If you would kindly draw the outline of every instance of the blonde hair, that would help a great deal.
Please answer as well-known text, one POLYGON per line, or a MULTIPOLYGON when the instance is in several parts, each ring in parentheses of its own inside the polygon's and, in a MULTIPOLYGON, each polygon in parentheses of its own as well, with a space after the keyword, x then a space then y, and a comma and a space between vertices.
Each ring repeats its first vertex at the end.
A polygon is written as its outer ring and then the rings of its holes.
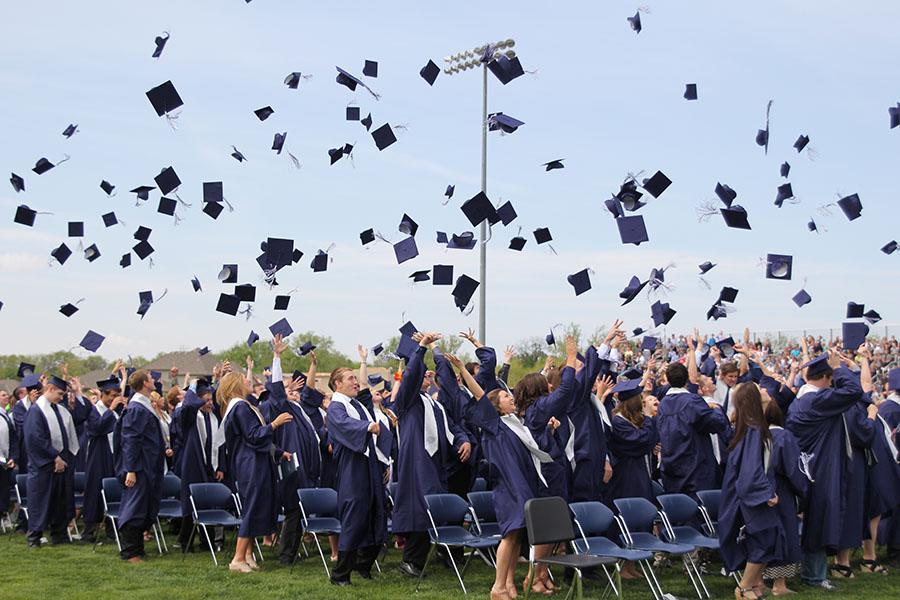
POLYGON ((352 370, 346 367, 338 367, 332 371, 329 380, 328 386, 332 391, 336 391, 336 387, 337 383, 341 382, 347 373, 353 372, 352 370))
POLYGON ((234 398, 239 398, 244 399, 247 394, 246 382, 243 374, 236 372, 230 372, 220 380, 218 389, 215 396, 220 399, 223 409, 234 398))

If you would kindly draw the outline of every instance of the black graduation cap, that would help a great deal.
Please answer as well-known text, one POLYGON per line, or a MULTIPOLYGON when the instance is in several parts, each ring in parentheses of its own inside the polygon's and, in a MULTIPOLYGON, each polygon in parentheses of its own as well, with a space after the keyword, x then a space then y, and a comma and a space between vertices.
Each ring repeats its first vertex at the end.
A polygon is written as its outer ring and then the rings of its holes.
POLYGON ((790 164, 788 162, 784 162, 780 167, 780 173, 781 177, 787 178, 790 172, 790 168, 791 168, 790 164))
POLYGON ((255 331, 251 330, 246 343, 249 349, 256 341, 260 340, 259 339, 259 336, 255 331))
POLYGON ((858 304, 854 302, 848 302, 846 312, 846 318, 850 319, 855 318, 862 318, 865 310, 865 304, 858 304))
POLYGON ((89 262, 93 262, 101 256, 100 252, 96 244, 91 244, 89 247, 85 248, 84 253, 85 259, 89 262))
POLYGON ((474 248, 476 244, 473 232, 464 232, 458 235, 454 233, 447 243, 447 249, 457 249, 470 250, 474 248))
POLYGON ((718 198, 724 203, 726 207, 730 208, 734 200, 737 196, 736 192, 726 184, 717 183, 715 190, 715 192, 718 198))
POLYGON ((897 103, 897 107, 889 107, 888 111, 889 113, 889 117, 890 129, 900 126, 900 103, 897 103))
POLYGON ((440 69, 437 64, 434 63, 433 60, 429 60, 427 64, 420 70, 419 74, 431 87, 440 73, 440 69))
POLYGON ((664 174, 660 171, 657 171, 652 177, 643 181, 642 187, 655 198, 657 198, 671 185, 672 181, 664 174))
POLYGON ((25 191, 25 182, 23 178, 15 173, 11 173, 10 182, 13 188, 17 193, 20 192, 25 191))
POLYGON ((148 240, 153 230, 145 226, 139 226, 137 230, 134 232, 133 237, 136 240, 144 241, 148 240))
POLYGON ((209 347, 205 346, 202 348, 198 349, 198 352, 199 356, 203 356, 209 353, 210 352, 209 347))
POLYGON ((416 271, 409 276, 414 282, 421 282, 430 280, 430 270, 424 270, 422 271, 416 271))
POLYGON ((383 343, 379 342, 371 348, 372 351, 375 356, 381 355, 379 354, 383 351, 383 343))
POLYGON ((275 298, 274 310, 287 310, 290 300, 290 295, 277 295, 275 298))
POLYGON ((365 87, 365 84, 360 80, 340 67, 336 67, 338 74, 336 77, 336 82, 346 87, 352 91, 355 91, 358 85, 365 87))
POLYGON ((307 355, 310 352, 316 349, 317 346, 310 341, 306 341, 298 350, 300 355, 303 356, 307 355))
POLYGON ((553 239, 551 234, 549 228, 544 227, 533 230, 533 235, 537 244, 541 244, 549 242, 553 239))
POLYGON ((655 327, 666 324, 673 318, 677 311, 671 308, 668 303, 663 303, 657 300, 651 307, 651 314, 655 327))
POLYGON ((234 146, 232 146, 233 150, 232 154, 230 155, 238 161, 238 162, 242 162, 246 160, 246 157, 234 146))
POLYGON ((715 341, 715 345, 726 359, 730 359, 735 353, 734 348, 735 342, 732 336, 730 336, 720 338, 715 341))
POLYGON ((641 282, 637 276, 632 276, 627 286, 620 292, 619 297, 625 300, 621 306, 624 306, 634 300, 643 288, 647 285, 648 281, 641 282))
POLYGON ((138 199, 146 201, 149 197, 149 192, 153 190, 154 188, 150 186, 146 186, 142 185, 130 190, 130 193, 135 193, 138 199))
POLYGON ((280 334, 284 338, 288 337, 293 331, 293 330, 286 318, 283 318, 278 321, 269 327, 269 329, 273 337, 280 334))
POLYGON ((59 310, 60 313, 67 317, 71 317, 73 314, 79 310, 77 306, 68 302, 67 304, 61 306, 59 310))
POLYGON ((255 302, 256 296, 256 287, 251 284, 241 284, 235 286, 234 295, 238 297, 241 301, 250 302, 255 302))
POLYGON ((807 293, 805 289, 802 289, 794 295, 792 299, 798 308, 810 303, 812 300, 811 296, 807 293))
POLYGON ((240 299, 236 296, 224 293, 220 293, 219 299, 216 307, 216 311, 234 316, 237 314, 240 304, 240 299))
POLYGON ((381 151, 393 144, 397 139, 391 128, 389 123, 386 123, 373 131, 371 135, 378 149, 381 151))
POLYGON ((512 238, 509 245, 509 249, 519 251, 523 249, 527 241, 525 237, 517 236, 512 238))
POLYGON ((302 258, 304 253, 300 250, 296 248, 295 248, 292 253, 292 262, 294 263, 298 263, 302 258))
POLYGON ((69 140, 77 131, 77 124, 69 124, 61 134, 69 140))
POLYGON ((378 72, 378 62, 370 60, 365 60, 363 71, 363 75, 370 77, 377 78, 378 72))
POLYGON ((451 293, 454 299, 455 305, 462 311, 465 309, 474 293, 479 286, 479 282, 475 280, 467 275, 464 274, 457 278, 455 285, 451 293))
POLYGON ((642 27, 640 15, 640 11, 637 11, 633 17, 628 17, 627 20, 632 30, 634 30, 638 35, 641 31, 642 27))
POLYGON ((790 280, 792 275, 792 256, 788 255, 772 254, 768 254, 766 261, 766 279, 790 280))
POLYGON ((359 234, 362 245, 365 245, 374 241, 375 239, 374 229, 370 228, 363 231, 359 234))
POLYGON ((698 266, 700 270, 701 275, 706 273, 716 266, 716 265, 708 261, 706 261, 698 266))
POLYGON ((496 213, 505 227, 517 218, 517 214, 513 206, 509 200, 496 209, 496 213))
POLYGON ((111 196, 116 187, 106 180, 102 180, 100 184, 100 188, 109 196, 111 196))
POLYGON ((557 159, 543 164, 542 166, 545 166, 545 171, 548 171, 565 168, 562 162, 566 159, 557 159))
POLYGON ((499 221, 496 210, 484 192, 479 192, 474 196, 465 202, 460 206, 462 211, 473 226, 477 226, 486 219, 492 224, 499 221))
POLYGON ((365 127, 367 131, 369 131, 373 123, 373 122, 371 114, 370 112, 366 117, 360 120, 360 123, 365 127))
POLYGON ((36 162, 35 167, 31 170, 39 175, 44 173, 50 170, 56 166, 46 158, 42 157, 36 162))
POLYGON ((119 262, 120 267, 125 268, 131 265, 131 256, 130 252, 123 255, 119 262))
POLYGON ((500 130, 508 134, 515 132, 519 127, 525 124, 524 122, 504 114, 501 112, 493 113, 488 116, 488 120, 489 130, 492 131, 500 130))
POLYGON ((170 80, 162 84, 149 90, 146 94, 158 116, 162 116, 182 106, 184 103, 170 80))
POLYGON ((779 186, 777 190, 777 195, 774 204, 780 208, 783 204, 784 200, 789 199, 794 197, 792 190, 792 187, 790 183, 786 183, 779 186))
POLYGON ((272 115, 276 111, 270 106, 266 106, 260 108, 253 111, 254 113, 260 121, 264 121, 272 115))
POLYGON ((591 289, 591 283, 589 273, 589 269, 586 268, 573 274, 567 275, 567 282, 573 286, 576 297, 591 289))
POLYGON ((282 151, 284 144, 286 140, 287 132, 282 133, 275 133, 274 135, 272 148, 271 149, 276 151, 276 153, 280 155, 282 151))
POLYGON ((869 324, 874 324, 880 321, 882 318, 878 312, 874 310, 868 310, 863 316, 869 324))
POLYGON ((294 242, 292 239, 268 237, 262 250, 265 252, 265 260, 267 264, 274 268, 279 269, 291 265, 294 260, 294 242))
POLYGON ((551 346, 555 344, 555 337, 552 328, 551 328, 549 332, 545 337, 545 341, 547 345, 551 346))
POLYGON ((455 189, 455 185, 450 184, 452 185, 448 185, 445 191, 445 195, 448 199, 452 199, 455 189))
POLYGON ((217 277, 217 278, 221 283, 230 284, 237 284, 238 270, 238 265, 234 264, 224 264, 217 277))
POLYGON ((167 42, 170 36, 168 32, 164 32, 164 36, 157 36, 155 39, 155 45, 156 47, 151 57, 154 58, 158 58, 160 57, 167 42))
POLYGON ((355 106, 346 106, 346 121, 360 121, 360 108, 355 106))
POLYGON ((844 213, 848 220, 853 221, 861 216, 862 206, 861 201, 857 193, 842 198, 838 201, 838 205, 844 213))
POLYGON ((79 345, 90 352, 96 352, 105 339, 104 336, 89 329, 79 345))
POLYGON ((685 87, 685 91, 683 96, 685 99, 690 101, 697 100, 698 96, 696 83, 688 83, 685 87))
POLYGON ((204 204, 202 211, 212 218, 212 219, 216 220, 221 213, 224 209, 224 205, 220 203, 214 202, 209 202, 204 204))
POLYGON ((398 228, 400 232, 409 236, 413 236, 417 233, 418 225, 408 214, 404 213, 398 228))
POLYGON ((139 307, 136 313, 143 318, 146 314, 154 301, 152 291, 139 291, 139 307))
POLYGON ((755 142, 760 146, 765 148, 765 152, 767 155, 769 139, 769 121, 770 113, 773 103, 772 99, 767 103, 766 116, 766 122, 765 129, 758 130, 755 142))
POLYGON ((150 243, 146 240, 142 240, 135 244, 132 249, 139 258, 143 260, 153 253, 154 249, 150 243))
POLYGON ((176 200, 172 199, 162 196, 159 201, 157 212, 170 216, 174 216, 177 205, 176 200))
POLYGON ((842 338, 844 350, 856 350, 864 343, 866 338, 869 333, 869 327, 866 323, 852 322, 846 322, 842 324, 842 338))
POLYGON ((203 182, 203 202, 215 202, 220 203, 224 201, 223 182, 219 181, 213 182, 203 182))
POLYGON ((797 151, 798 153, 802 151, 808 144, 810 140, 809 136, 804 135, 800 135, 795 142, 793 146, 797 151))
POLYGON ((84 222, 68 222, 68 237, 84 237, 84 222))
POLYGON ((620 234, 621 242, 624 244, 628 243, 640 245, 640 243, 649 241, 649 239, 643 217, 640 215, 622 216, 615 220, 620 234))
POLYGON ((434 265, 432 271, 432 281, 433 285, 453 285, 453 271, 454 269, 453 265, 434 265))
POLYGON ((30 227, 34 225, 37 213, 36 211, 25 205, 21 205, 17 207, 14 219, 14 223, 22 224, 30 227))
POLYGON ((882 247, 881 251, 887 255, 894 253, 898 248, 898 241, 892 240, 882 247))
POLYGON ((720 211, 728 227, 733 228, 749 230, 751 229, 747 216, 747 213, 745 209, 739 205, 734 205, 728 208, 722 208, 720 211))
POLYGON ((72 253, 71 251, 65 243, 61 243, 58 247, 51 251, 51 256, 55 259, 62 265, 68 260, 72 253))
POLYGON ((501 55, 495 59, 490 60, 487 64, 487 68, 492 72, 504 86, 516 78, 524 74, 524 70, 521 65, 519 58, 515 56, 511 59, 504 55, 501 55))
POLYGON ((398 264, 401 264, 418 256, 418 249, 414 237, 410 236, 394 244, 393 247, 398 264))
POLYGON ((35 365, 23 362, 20 362, 17 373, 17 378, 23 378, 29 375, 34 374, 36 367, 35 365))
POLYGON ((733 304, 736 300, 739 290, 735 288, 724 286, 721 290, 718 298, 717 303, 725 302, 733 304))
POLYGON ((310 265, 311 269, 315 272, 321 272, 327 270, 328 260, 328 254, 324 251, 320 249, 317 253, 313 258, 310 265))
POLYGON ((194 292, 197 292, 202 291, 201 283, 198 277, 194 276, 191 281, 192 287, 194 292))

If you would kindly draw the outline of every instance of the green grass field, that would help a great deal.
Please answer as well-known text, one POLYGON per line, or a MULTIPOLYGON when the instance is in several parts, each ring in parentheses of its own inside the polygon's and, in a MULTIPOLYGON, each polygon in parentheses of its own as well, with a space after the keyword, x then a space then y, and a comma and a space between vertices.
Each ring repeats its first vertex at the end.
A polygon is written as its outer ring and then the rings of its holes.
MULTIPOLYGON (((356 577, 352 588, 338 588, 329 584, 313 546, 310 557, 299 562, 292 573, 267 554, 261 572, 249 574, 231 574, 225 566, 214 567, 208 552, 189 554, 184 558, 176 551, 164 556, 157 555, 151 541, 147 546, 149 558, 139 566, 119 561, 114 543, 101 545, 95 553, 86 545, 45 546, 37 550, 27 550, 23 534, 0 539, 0 564, 3 572, 0 582, 0 599, 51 598, 86 600, 127 598, 131 600, 148 599, 187 599, 230 598, 270 600, 303 598, 376 599, 420 598, 424 600, 464 598, 452 572, 439 563, 430 567, 419 594, 415 594, 415 583, 397 572, 398 552, 391 549, 382 565, 384 573, 369 582, 356 577)), ((856 579, 840 581, 838 593, 817 593, 797 582, 792 587, 799 592, 798 599, 837 598, 865 598, 869 600, 900 599, 900 573, 887 575, 858 574, 856 579)), ((664 589, 680 598, 697 598, 679 564, 657 571, 664 589)), ((493 573, 484 563, 473 561, 466 578, 470 598, 487 598, 493 573)), ((711 573, 704 578, 714 598, 733 598, 734 581, 711 573)), ((624 597, 629 598, 650 598, 649 590, 643 582, 625 582, 624 597)), ((585 588, 585 598, 600 598, 603 588, 602 584, 588 582, 585 588)), ((226 564, 231 555, 226 551, 220 554, 220 564, 226 564)), ((523 578, 526 570, 523 565, 518 571, 523 578)))

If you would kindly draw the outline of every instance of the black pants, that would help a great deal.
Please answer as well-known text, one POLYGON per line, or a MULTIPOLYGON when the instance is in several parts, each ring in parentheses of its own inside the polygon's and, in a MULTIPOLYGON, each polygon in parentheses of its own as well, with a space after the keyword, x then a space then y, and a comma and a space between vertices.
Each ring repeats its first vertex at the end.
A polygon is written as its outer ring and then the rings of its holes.
MULTIPOLYGON (((65 495, 65 480, 63 474, 54 474, 51 480, 49 501, 50 507, 47 524, 50 529, 50 541, 54 544, 68 542, 67 528, 69 519, 67 513, 67 501, 65 495)), ((44 531, 40 530, 31 531, 29 526, 27 538, 29 542, 39 543, 44 531)))
POLYGON ((283 527, 281 540, 280 557, 283 560, 295 560, 298 550, 300 542, 300 537, 302 533, 302 526, 301 511, 299 507, 295 507, 285 512, 285 519, 283 523, 283 527))
POLYGON ((335 581, 349 581, 351 572, 355 570, 362 573, 371 573, 371 570, 380 550, 380 546, 376 545, 372 545, 355 550, 344 551, 338 552, 338 559, 331 573, 331 579, 335 581))
POLYGON ((131 521, 121 527, 119 531, 120 535, 122 549, 119 556, 125 561, 134 557, 142 557, 145 555, 144 548, 144 532, 146 528, 140 522, 131 521))
POLYGON ((448 493, 456 494, 467 501, 467 494, 471 491, 472 477, 472 467, 468 464, 464 464, 459 467, 457 471, 450 475, 447 480, 448 493))
POLYGON ((407 532, 405 535, 405 543, 403 553, 403 561, 411 564, 421 570, 424 566, 428 553, 430 545, 430 538, 427 532, 421 531, 419 532, 407 532))

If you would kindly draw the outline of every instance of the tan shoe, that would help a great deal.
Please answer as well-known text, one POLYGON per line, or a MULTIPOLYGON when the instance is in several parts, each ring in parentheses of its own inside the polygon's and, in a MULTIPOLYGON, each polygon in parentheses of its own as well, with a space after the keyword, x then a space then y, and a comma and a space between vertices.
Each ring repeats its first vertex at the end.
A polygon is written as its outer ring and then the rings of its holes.
POLYGON ((252 554, 246 555, 245 560, 246 564, 253 570, 259 570, 259 566, 252 554))
POLYGON ((243 573, 252 573, 252 568, 245 562, 239 562, 231 561, 229 564, 229 571, 243 573))

